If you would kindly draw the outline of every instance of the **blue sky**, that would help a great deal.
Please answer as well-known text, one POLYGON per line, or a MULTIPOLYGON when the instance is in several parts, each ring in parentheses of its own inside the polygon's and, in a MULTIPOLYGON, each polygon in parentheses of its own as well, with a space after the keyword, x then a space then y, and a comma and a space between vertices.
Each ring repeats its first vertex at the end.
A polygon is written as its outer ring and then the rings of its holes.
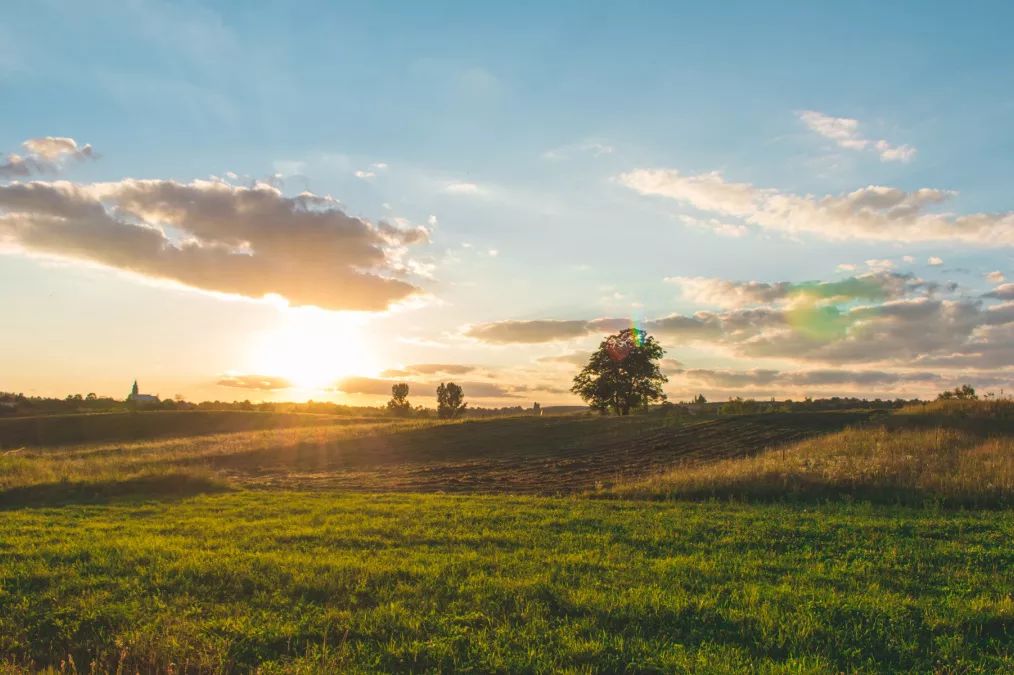
MULTIPOLYGON (((388 385, 382 371, 434 363, 472 368, 463 375, 494 404, 529 398, 563 402, 573 363, 551 363, 595 346, 598 327, 557 336, 548 323, 538 342, 482 340, 474 327, 505 322, 631 319, 659 328, 669 354, 673 398, 701 390, 718 396, 819 394, 922 395, 966 379, 994 389, 1010 382, 1011 327, 1003 321, 1012 264, 1011 183, 1014 176, 1014 51, 1007 31, 1014 14, 1009 4, 853 3, 369 3, 145 3, 14 2, 0 11, 0 152, 26 155, 25 140, 57 136, 94 147, 95 157, 63 156, 42 175, 10 176, 8 182, 33 180, 95 186, 135 179, 170 181, 220 180, 241 190, 267 180, 287 198, 304 191, 333 197, 344 215, 428 232, 428 242, 406 244, 384 268, 421 291, 412 302, 348 315, 341 300, 319 310, 210 294, 221 287, 153 274, 65 244, 41 246, 11 232, 0 262, 0 311, 17 330, 9 339, 2 387, 52 394, 89 387, 113 394, 136 375, 156 390, 199 398, 325 398, 370 402, 388 385), (867 275, 882 295, 820 300, 857 317, 841 334, 795 352, 792 331, 767 325, 733 337, 736 316, 723 315, 721 336, 664 331, 661 317, 766 309, 786 314, 801 298, 751 292, 736 305, 715 295, 722 282, 826 282, 867 275), (870 187, 942 193, 892 205, 916 212, 870 223, 862 205, 820 202, 870 187), (243 375, 288 377, 293 387, 247 390, 215 383, 243 375), (306 352, 320 365, 258 357, 258 350, 306 352), (989 224, 933 225, 932 217, 952 218, 991 213, 989 224), (937 328, 898 323, 907 302, 937 328), (942 331, 941 339, 891 348, 891 341, 942 331), (358 376, 359 392, 326 383, 358 376), (326 347, 354 333, 341 357, 326 347), (858 382, 833 372, 880 373, 858 382), (978 318, 954 319, 955 313, 975 305, 978 318), (860 318, 871 302, 879 308, 876 321, 860 318)), ((426 387, 450 370, 402 375, 426 387)), ((145 221, 174 237, 174 224, 155 219, 145 221)))

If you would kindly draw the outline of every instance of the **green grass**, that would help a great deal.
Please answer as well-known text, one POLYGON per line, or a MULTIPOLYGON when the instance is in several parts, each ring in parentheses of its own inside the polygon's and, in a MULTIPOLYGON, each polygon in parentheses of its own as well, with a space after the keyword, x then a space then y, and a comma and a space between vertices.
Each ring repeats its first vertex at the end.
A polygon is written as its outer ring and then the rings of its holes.
POLYGON ((325 420, 317 425, 135 440, 90 438, 88 443, 0 451, 0 672, 53 668, 70 672, 722 672, 1014 672, 1014 466, 1009 403, 922 406, 890 415, 865 412, 761 414, 701 419, 661 410, 622 419, 576 416, 458 421, 325 420))
POLYGON ((1014 667, 1014 513, 851 506, 754 505, 637 502, 497 496, 367 495, 243 492, 176 501, 8 510, 0 517, 0 650, 9 665, 38 668, 72 659, 78 670, 181 671, 278 671, 668 672, 818 672, 889 671, 1010 672, 1014 667))

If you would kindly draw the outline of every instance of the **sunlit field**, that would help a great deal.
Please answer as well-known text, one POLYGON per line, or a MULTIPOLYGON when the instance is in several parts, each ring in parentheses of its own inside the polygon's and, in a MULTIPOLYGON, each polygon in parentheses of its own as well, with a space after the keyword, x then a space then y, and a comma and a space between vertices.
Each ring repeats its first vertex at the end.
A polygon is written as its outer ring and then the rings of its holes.
POLYGON ((550 672, 825 672, 886 671, 999 672, 1014 669, 1014 526, 1010 405, 951 403, 884 413, 864 411, 695 416, 664 408, 625 418, 578 415, 459 421, 321 418, 319 425, 156 438, 7 448, 0 457, 0 652, 4 669, 15 672, 50 667, 70 672, 323 672, 411 671, 550 672))
MULTIPOLYGON (((690 463, 747 455, 761 449, 865 421, 871 414, 865 411, 797 413, 732 416, 702 419, 660 411, 623 419, 575 415, 454 421, 263 415, 265 424, 291 425, 254 431, 70 444, 12 446, 0 455, 0 502, 14 503, 88 499, 130 491, 188 492, 200 485, 219 488, 266 487, 431 491, 571 493, 606 487, 626 478, 663 470, 675 462, 690 463)), ((198 426, 187 413, 139 413, 133 421, 129 415, 114 415, 114 425, 96 425, 113 436, 123 436, 124 419, 149 435, 161 435, 168 421, 186 429, 198 426)), ((258 414, 240 413, 218 423, 249 429, 258 414)), ((62 416, 53 424, 65 424, 62 416)))
POLYGON ((982 506, 1014 506, 1014 438, 939 427, 926 429, 892 429, 881 427, 851 429, 766 452, 754 457, 681 468, 616 488, 615 494, 640 497, 805 500, 840 497, 891 503, 922 503, 935 501, 951 505, 982 506))
POLYGON ((571 671, 845 672, 890 670, 1000 672, 1013 668, 1014 519, 1010 512, 912 510, 835 504, 816 507, 628 502, 577 499, 244 492, 171 501, 6 511, 0 525, 3 592, 0 596, 0 650, 21 667, 74 662, 79 671, 245 671, 259 666, 263 672, 414 671, 546 672, 571 671))

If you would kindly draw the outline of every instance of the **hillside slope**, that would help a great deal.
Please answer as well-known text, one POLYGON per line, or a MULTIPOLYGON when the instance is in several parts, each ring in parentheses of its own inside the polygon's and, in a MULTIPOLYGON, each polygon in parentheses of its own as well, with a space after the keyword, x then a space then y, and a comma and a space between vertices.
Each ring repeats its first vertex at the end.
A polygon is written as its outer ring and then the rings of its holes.
POLYGON ((187 492, 202 484, 238 487, 380 491, 436 491, 551 494, 580 492, 608 486, 617 481, 704 462, 747 456, 813 435, 832 432, 868 419, 868 412, 845 413, 788 413, 728 417, 706 420, 656 413, 620 418, 589 416, 525 417, 455 422, 373 420, 369 423, 332 420, 314 426, 142 441, 22 449, 0 454, 0 503, 22 503, 36 498, 48 502, 64 491, 80 501, 90 492, 97 496, 156 489, 173 492, 174 481, 163 477, 176 475, 187 492))

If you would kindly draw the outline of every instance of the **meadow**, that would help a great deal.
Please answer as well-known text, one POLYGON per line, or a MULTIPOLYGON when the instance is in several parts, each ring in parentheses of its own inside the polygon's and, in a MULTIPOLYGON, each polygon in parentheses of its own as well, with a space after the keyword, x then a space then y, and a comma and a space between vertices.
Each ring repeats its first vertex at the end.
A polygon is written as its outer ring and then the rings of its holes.
POLYGON ((378 420, 164 437, 11 447, 0 456, 0 671, 50 669, 72 672, 745 672, 1009 672, 1014 669, 1014 494, 1009 403, 912 408, 890 414, 861 411, 699 417, 661 409, 623 419, 578 415, 445 422, 378 420))

